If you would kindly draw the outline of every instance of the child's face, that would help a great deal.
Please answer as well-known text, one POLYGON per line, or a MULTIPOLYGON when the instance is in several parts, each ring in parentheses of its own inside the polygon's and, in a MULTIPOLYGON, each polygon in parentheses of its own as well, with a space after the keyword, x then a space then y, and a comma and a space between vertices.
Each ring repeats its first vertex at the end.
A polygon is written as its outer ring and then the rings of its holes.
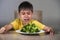
POLYGON ((34 13, 30 10, 26 10, 28 9, 24 10, 22 9, 19 14, 20 18, 23 22, 28 22, 32 19, 32 15, 34 13))

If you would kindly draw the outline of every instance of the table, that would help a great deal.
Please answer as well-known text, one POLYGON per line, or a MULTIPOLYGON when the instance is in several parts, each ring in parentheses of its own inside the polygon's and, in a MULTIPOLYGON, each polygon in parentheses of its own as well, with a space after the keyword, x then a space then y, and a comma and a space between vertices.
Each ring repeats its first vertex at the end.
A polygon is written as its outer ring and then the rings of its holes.
POLYGON ((60 33, 53 35, 55 36, 45 35, 25 35, 19 34, 13 31, 10 31, 4 34, 0 34, 0 40, 60 40, 60 33))

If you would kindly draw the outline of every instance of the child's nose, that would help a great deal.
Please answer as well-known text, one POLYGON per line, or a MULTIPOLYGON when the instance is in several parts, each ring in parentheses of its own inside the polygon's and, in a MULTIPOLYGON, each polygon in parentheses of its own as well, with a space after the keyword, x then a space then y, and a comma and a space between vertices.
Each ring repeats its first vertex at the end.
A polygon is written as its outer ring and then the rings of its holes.
POLYGON ((25 13, 26 16, 29 16, 27 15, 29 14, 25 13))
POLYGON ((25 17, 28 17, 28 14, 25 14, 25 17))

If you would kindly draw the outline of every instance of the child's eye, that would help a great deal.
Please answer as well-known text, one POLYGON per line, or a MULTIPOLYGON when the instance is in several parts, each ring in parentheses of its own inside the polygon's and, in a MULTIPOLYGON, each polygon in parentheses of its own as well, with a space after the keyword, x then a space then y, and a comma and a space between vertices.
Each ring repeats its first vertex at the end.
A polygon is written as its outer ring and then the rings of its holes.
POLYGON ((30 15, 30 13, 26 13, 29 15, 30 15))
POLYGON ((25 15, 25 13, 22 13, 22 15, 25 15))

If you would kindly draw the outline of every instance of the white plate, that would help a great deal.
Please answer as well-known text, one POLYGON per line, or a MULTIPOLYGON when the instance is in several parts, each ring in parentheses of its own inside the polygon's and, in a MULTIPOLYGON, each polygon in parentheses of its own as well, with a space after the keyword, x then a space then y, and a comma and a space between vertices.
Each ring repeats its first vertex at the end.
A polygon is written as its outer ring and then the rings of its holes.
POLYGON ((16 30, 17 33, 24 34, 38 34, 46 32, 42 30, 39 31, 41 32, 31 33, 21 32, 20 30, 16 30))

